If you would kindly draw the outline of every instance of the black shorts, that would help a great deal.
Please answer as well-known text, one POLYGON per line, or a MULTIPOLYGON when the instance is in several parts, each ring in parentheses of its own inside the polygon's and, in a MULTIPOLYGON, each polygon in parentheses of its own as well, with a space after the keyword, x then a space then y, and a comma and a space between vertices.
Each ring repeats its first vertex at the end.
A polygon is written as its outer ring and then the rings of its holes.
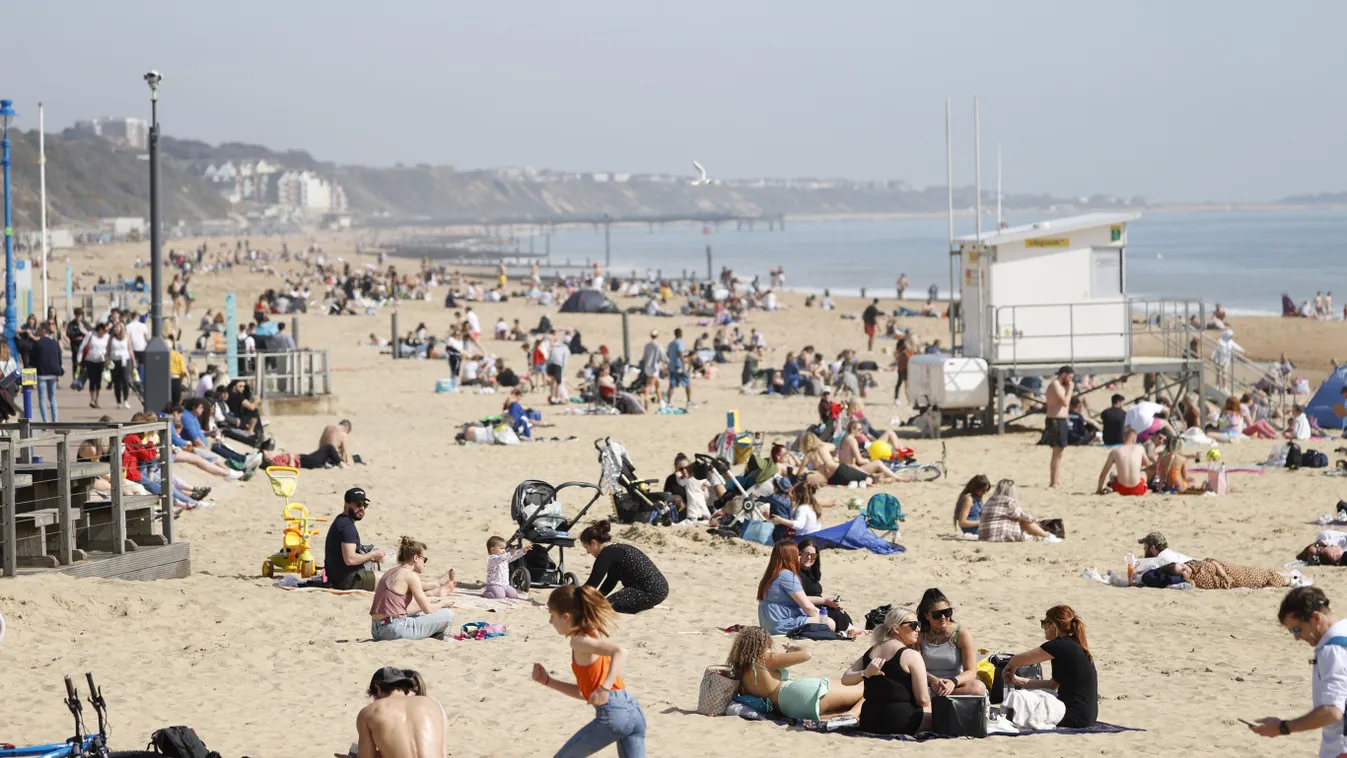
POLYGON ((1055 448, 1065 448, 1069 446, 1070 424, 1068 419, 1058 419, 1048 418, 1046 422, 1042 439, 1042 443, 1055 448))
POLYGON ((546 374, 558 383, 562 381, 563 373, 563 368, 557 364, 548 363, 546 366, 546 374))

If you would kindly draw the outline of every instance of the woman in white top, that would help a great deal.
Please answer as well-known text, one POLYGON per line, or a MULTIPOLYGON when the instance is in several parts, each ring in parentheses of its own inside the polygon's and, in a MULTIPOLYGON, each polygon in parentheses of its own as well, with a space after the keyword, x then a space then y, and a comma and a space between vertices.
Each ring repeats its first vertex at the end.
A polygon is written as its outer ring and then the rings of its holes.
POLYGON ((821 528, 819 519, 822 515, 821 506, 817 503, 815 496, 817 485, 803 481, 794 485, 790 490, 790 496, 793 507, 792 519, 788 519, 775 515, 771 520, 774 524, 791 528, 796 536, 802 536, 817 532, 821 528))
POLYGON ((91 399, 90 408, 99 408, 99 397, 103 382, 103 375, 108 355, 110 338, 107 329, 106 323, 99 321, 92 332, 87 334, 81 347, 80 352, 83 368, 83 377, 88 387, 91 399))
POLYGON ((112 382, 116 404, 116 408, 129 408, 130 384, 130 378, 133 367, 133 356, 125 329, 123 324, 117 323, 113 327, 108 339, 108 360, 111 364, 112 382))

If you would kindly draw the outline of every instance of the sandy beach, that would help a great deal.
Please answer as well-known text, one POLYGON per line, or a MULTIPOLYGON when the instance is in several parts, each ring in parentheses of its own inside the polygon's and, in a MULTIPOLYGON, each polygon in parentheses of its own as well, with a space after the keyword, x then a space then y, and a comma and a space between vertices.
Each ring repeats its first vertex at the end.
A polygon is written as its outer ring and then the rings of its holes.
MULTIPOLYGON (((855 618, 884 603, 914 604, 927 586, 943 589, 981 648, 1019 652, 1042 642, 1038 621, 1050 605, 1069 603, 1086 622, 1099 674, 1100 720, 1147 731, 1101 736, 1040 736, 902 745, 901 750, 931 755, 954 748, 966 756, 1119 755, 1252 756, 1313 753, 1317 732, 1271 742, 1253 735, 1236 719, 1299 715, 1310 708, 1310 649, 1279 628, 1275 615, 1283 591, 1169 591, 1113 588, 1080 577, 1086 568, 1123 571, 1123 557, 1145 533, 1160 530, 1180 553, 1278 569, 1320 531, 1311 522, 1345 496, 1343 481, 1311 470, 1232 473, 1225 497, 1093 496, 1104 449, 1068 449, 1062 491, 1048 491, 1048 454, 1033 431, 1013 434, 948 438, 949 477, 938 482, 822 491, 825 527, 848 520, 847 498, 882 491, 897 494, 907 515, 898 556, 825 550, 822 581, 855 618), (955 497, 970 476, 1016 479, 1025 511, 1065 521, 1068 537, 1062 544, 989 544, 956 540, 951 520, 955 497)), ((60 675, 94 671, 105 690, 117 749, 139 748, 157 727, 187 723, 222 755, 326 757, 349 746, 371 672, 387 664, 420 669, 449 714, 451 756, 546 756, 592 717, 589 707, 530 682, 534 661, 569 677, 567 643, 548 626, 544 607, 462 608, 456 621, 505 623, 509 636, 485 641, 371 642, 367 597, 281 591, 258 574, 263 560, 280 546, 282 504, 262 478, 233 485, 179 470, 193 484, 212 484, 216 508, 182 514, 177 533, 191 544, 193 576, 184 580, 138 583, 42 576, 0 580, 0 610, 10 626, 0 648, 0 742, 59 742, 70 735, 60 675)), ((627 446, 641 476, 663 480, 676 453, 702 452, 735 408, 747 428, 784 439, 816 419, 816 399, 739 394, 739 361, 723 365, 719 377, 692 385, 698 406, 685 416, 566 416, 536 392, 526 399, 556 425, 539 432, 576 441, 462 448, 452 441, 458 424, 500 411, 503 395, 433 393, 446 368, 441 361, 394 361, 367 343, 370 332, 388 337, 389 309, 374 316, 300 315, 302 346, 331 350, 337 411, 330 416, 270 418, 280 449, 308 452, 325 424, 351 419, 351 446, 369 465, 302 473, 296 497, 320 517, 336 516, 346 487, 363 486, 374 503, 360 526, 363 540, 387 547, 406 534, 428 542, 433 574, 452 566, 469 586, 485 578, 487 537, 513 534, 509 497, 521 479, 598 481, 594 439, 610 435, 627 446)), ((617 527, 616 538, 645 550, 668 577, 672 594, 660 608, 622 620, 619 638, 632 652, 624 679, 645 708, 652 756, 775 755, 840 750, 859 757, 892 753, 891 742, 695 714, 698 686, 704 667, 723 662, 732 640, 720 628, 756 622, 754 591, 769 553, 766 547, 712 537, 699 527, 617 527)), ((780 366, 786 352, 813 343, 828 357, 849 346, 886 366, 894 343, 882 340, 867 354, 860 322, 839 318, 864 308, 859 298, 839 298, 839 311, 804 310, 802 296, 787 293, 778 313, 752 312, 742 328, 762 331, 769 347, 764 365, 780 366)), ((1256 360, 1288 354, 1306 376, 1321 378, 1347 335, 1345 323, 1237 317, 1237 338, 1256 360)), ((556 326, 581 330, 587 347, 622 351, 621 320, 615 316, 559 314, 521 301, 476 304, 487 348, 521 371, 520 344, 489 340, 497 316, 532 327, 546 310, 556 326)), ((234 290, 243 321, 260 291, 284 279, 237 269, 193 278, 197 299, 184 333, 234 290)), ((71 253, 76 275, 126 273, 148 246, 112 246, 71 253)), ((865 650, 864 642, 807 643, 816 656, 798 674, 837 677, 865 650)), ((449 327, 441 286, 429 301, 402 303, 398 318, 404 332, 423 322, 438 335, 449 327)), ((688 342, 702 331, 690 318, 631 317, 633 354, 656 328, 663 344, 681 326, 688 342)), ((892 404, 895 373, 882 370, 866 408, 879 428, 912 409, 892 404)), ((1223 448, 1227 465, 1262 462, 1274 443, 1250 440, 1223 448)), ((1347 609, 1347 580, 1336 568, 1305 570, 1342 607, 1347 609)), ((924 338, 948 340, 948 322, 914 317, 903 321, 924 338)), ((318 236, 328 255, 353 259, 354 236, 318 236)), ((578 549, 566 555, 569 570, 586 577, 593 560, 578 549)), ((940 442, 912 439, 919 460, 939 459, 940 442)), ((605 517, 612 507, 601 499, 587 519, 605 517)), ((166 247, 192 247, 196 241, 172 240, 166 247)), ((1336 442, 1310 445, 1330 453, 1336 442)))

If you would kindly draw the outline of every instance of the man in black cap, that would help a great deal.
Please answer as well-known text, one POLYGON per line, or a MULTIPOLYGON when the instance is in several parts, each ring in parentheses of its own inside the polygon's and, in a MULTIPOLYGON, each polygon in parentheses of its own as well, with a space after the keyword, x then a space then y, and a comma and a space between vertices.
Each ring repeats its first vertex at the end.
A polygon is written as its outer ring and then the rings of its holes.
POLYGON ((381 563, 385 556, 383 552, 360 544, 356 522, 362 519, 370 502, 362 488, 355 487, 345 491, 343 512, 333 520, 326 537, 325 548, 325 568, 327 581, 334 589, 361 589, 372 591, 376 588, 375 565, 381 563))

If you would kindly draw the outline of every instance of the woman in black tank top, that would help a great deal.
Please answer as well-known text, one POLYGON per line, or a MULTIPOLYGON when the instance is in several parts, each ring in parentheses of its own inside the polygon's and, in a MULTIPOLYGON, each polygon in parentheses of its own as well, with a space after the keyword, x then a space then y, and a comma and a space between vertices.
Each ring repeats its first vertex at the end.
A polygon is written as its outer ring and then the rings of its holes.
POLYGON ((859 719, 859 729, 878 734, 914 734, 929 727, 931 706, 924 662, 919 651, 920 626, 916 612, 906 608, 896 608, 889 611, 884 620, 872 633, 874 644, 841 679, 843 684, 854 684, 863 681, 864 699, 859 719))

